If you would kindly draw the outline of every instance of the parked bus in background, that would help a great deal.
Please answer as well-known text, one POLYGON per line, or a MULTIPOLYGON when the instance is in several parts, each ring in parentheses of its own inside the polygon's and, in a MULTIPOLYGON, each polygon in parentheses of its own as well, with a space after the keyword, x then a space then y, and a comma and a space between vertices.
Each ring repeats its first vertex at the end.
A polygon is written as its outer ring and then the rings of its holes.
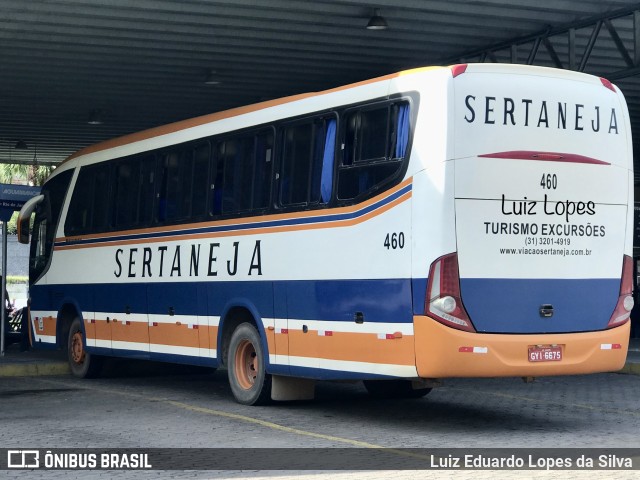
POLYGON ((285 98, 168 125, 88 147, 69 157, 51 176, 38 196, 20 211, 20 240, 30 243, 30 337, 34 347, 67 349, 72 372, 79 377, 96 376, 103 356, 129 357, 226 368, 234 397, 243 404, 259 404, 271 400, 313 398, 314 380, 362 380, 374 396, 424 396, 439 379, 450 377, 539 376, 614 371, 623 367, 628 345, 632 289, 633 166, 629 118, 623 94, 607 80, 574 72, 518 65, 459 65, 411 70, 323 92, 285 98), (36 212, 32 232, 27 221, 36 212))

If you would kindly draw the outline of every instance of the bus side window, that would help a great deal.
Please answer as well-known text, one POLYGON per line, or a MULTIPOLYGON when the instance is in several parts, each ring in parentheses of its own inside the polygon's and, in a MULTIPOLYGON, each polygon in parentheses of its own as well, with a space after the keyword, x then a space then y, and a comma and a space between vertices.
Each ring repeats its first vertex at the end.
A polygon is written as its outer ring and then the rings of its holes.
POLYGON ((79 173, 72 196, 65 224, 65 234, 70 235, 76 235, 104 231, 109 227, 109 164, 105 163, 81 168, 79 173))
POLYGON ((247 179, 247 170, 253 168, 250 161, 253 148, 253 137, 245 138, 226 139, 218 157, 218 172, 215 184, 218 191, 214 196, 214 206, 218 201, 221 214, 230 214, 245 210, 251 201, 247 185, 248 179, 250 184, 250 175, 247 179), (217 177, 221 174, 221 178, 217 177))
POLYGON ((388 153, 389 109, 386 107, 371 110, 367 110, 360 112, 360 126, 357 136, 359 141, 357 144, 357 153, 355 158, 355 162, 366 162, 386 159, 389 157, 388 153))
POLYGON ((139 227, 147 226, 153 221, 153 205, 154 195, 156 166, 155 155, 151 154, 140 159, 140 172, 138 194, 138 200, 137 223, 139 227))
POLYGON ((394 179, 399 180, 398 175, 408 148, 409 128, 409 105, 404 102, 372 107, 368 107, 346 113, 343 156, 338 175, 338 198, 342 200, 364 199, 374 194, 383 187, 388 187, 394 179))
POLYGON ((269 207, 271 195, 271 182, 273 159, 273 129, 225 140, 219 143, 216 148, 214 173, 212 206, 211 215, 228 214, 263 211, 269 207))
POLYGON ((332 196, 334 169, 336 130, 336 119, 328 119, 325 124, 326 128, 323 152, 321 173, 320 182, 321 180, 320 187, 321 201, 325 204, 329 202, 332 196))
MULTIPOLYGON (((49 255, 48 256, 49 248, 47 239, 49 235, 48 228, 48 222, 45 215, 40 215, 46 218, 43 218, 39 221, 34 222, 34 234, 32 238, 32 245, 33 245, 30 257, 31 258, 30 269, 31 271, 38 272, 38 274, 44 270, 48 261, 49 255)), ((36 211, 36 216, 38 216, 39 211, 36 211)))
POLYGON ((212 187, 213 191, 211 213, 214 216, 219 216, 222 212, 222 202, 224 191, 223 183, 224 177, 224 162, 225 142, 219 142, 214 149, 214 169, 212 177, 213 179, 212 187))
POLYGON ((65 224, 65 233, 69 235, 86 233, 92 230, 92 225, 93 199, 95 190, 95 182, 96 168, 85 167, 80 170, 75 186, 69 208, 65 224))
POLYGON ((118 229, 134 226, 137 222, 138 204, 138 194, 140 171, 140 166, 134 157, 120 162, 116 165, 115 172, 115 199, 114 226, 118 229))
POLYGON ((207 212, 207 199, 209 188, 210 145, 207 141, 196 146, 194 150, 194 154, 191 193, 192 200, 191 201, 192 207, 191 218, 202 218, 207 212))
POLYGON ((317 118, 310 121, 285 127, 283 139, 283 157, 279 187, 280 191, 279 200, 281 205, 286 206, 296 205, 302 207, 328 203, 332 194, 333 172, 333 164, 335 148, 335 119, 317 118))
POLYGON ((271 182, 273 162, 273 131, 267 131, 256 135, 255 142, 255 166, 253 186, 253 199, 252 210, 262 210, 268 208, 270 204, 271 192, 271 182))
POLYGON ((242 181, 242 171, 240 163, 242 160, 242 152, 243 144, 236 139, 225 141, 224 155, 221 158, 223 165, 223 179, 222 184, 223 194, 221 200, 221 212, 224 214, 236 212, 241 209, 238 203, 242 181))
POLYGON ((291 126, 285 129, 282 168, 282 174, 280 184, 280 203, 283 205, 303 204, 308 202, 309 190, 309 182, 312 157, 313 123, 305 123, 291 126))
POLYGON ((244 137, 237 140, 237 146, 236 155, 234 159, 234 170, 236 173, 234 185, 234 211, 248 211, 252 209, 253 203, 253 195, 255 163, 255 139, 253 135, 249 137, 244 137))
POLYGON ((110 197, 111 192, 109 179, 110 175, 110 165, 107 163, 95 166, 95 181, 93 187, 93 214, 89 230, 92 232, 104 231, 109 229, 110 197))
POLYGON ((160 159, 160 187, 158 195, 157 218, 159 222, 171 222, 188 218, 191 211, 191 186, 193 167, 193 152, 191 148, 183 148, 181 149, 175 149, 161 154, 160 159))

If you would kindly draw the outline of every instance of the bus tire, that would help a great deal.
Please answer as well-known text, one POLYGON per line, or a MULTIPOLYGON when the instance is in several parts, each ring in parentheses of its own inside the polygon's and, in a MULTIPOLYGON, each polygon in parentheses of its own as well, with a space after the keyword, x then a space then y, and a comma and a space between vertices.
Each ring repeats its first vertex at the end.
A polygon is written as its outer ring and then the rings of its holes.
POLYGON ((266 373, 265 367, 266 363, 260 337, 256 329, 252 324, 246 322, 240 324, 234 331, 230 339, 227 362, 229 383, 234 397, 239 403, 247 405, 261 405, 271 402, 271 386, 272 382, 271 375, 266 373))
POLYGON ((412 388, 412 382, 408 380, 365 380, 363 383, 369 394, 374 398, 384 399, 401 398, 421 398, 428 394, 431 390, 431 388, 422 388, 416 389, 412 388))
POLYGON ((85 348, 86 343, 86 339, 83 332, 80 318, 75 318, 71 324, 69 331, 67 346, 68 363, 72 374, 79 378, 94 378, 99 375, 101 367, 101 358, 87 352, 85 348))

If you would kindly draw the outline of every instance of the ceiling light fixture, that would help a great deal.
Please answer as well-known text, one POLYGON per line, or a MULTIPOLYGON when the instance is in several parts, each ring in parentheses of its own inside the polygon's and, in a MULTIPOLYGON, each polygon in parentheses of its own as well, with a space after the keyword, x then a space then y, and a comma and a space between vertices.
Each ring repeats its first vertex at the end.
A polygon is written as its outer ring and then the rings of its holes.
POLYGON ((380 10, 376 8, 373 15, 367 24, 366 29, 373 30, 384 30, 388 28, 388 25, 385 19, 380 15, 380 10))
POLYGON ((103 123, 102 114, 101 110, 97 110, 95 109, 90 112, 89 118, 87 123, 91 125, 100 125, 103 123))
POLYGON ((218 76, 216 75, 216 71, 214 70, 209 70, 206 75, 204 82, 207 85, 219 85, 222 83, 218 76))

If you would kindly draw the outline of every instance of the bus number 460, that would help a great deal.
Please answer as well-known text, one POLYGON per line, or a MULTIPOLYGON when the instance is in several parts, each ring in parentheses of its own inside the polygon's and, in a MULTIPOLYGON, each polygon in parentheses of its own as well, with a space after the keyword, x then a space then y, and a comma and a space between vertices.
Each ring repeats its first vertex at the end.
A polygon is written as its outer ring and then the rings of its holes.
POLYGON ((384 243, 384 246, 388 249, 403 249, 405 244, 405 237, 403 232, 395 233, 387 233, 384 243))

